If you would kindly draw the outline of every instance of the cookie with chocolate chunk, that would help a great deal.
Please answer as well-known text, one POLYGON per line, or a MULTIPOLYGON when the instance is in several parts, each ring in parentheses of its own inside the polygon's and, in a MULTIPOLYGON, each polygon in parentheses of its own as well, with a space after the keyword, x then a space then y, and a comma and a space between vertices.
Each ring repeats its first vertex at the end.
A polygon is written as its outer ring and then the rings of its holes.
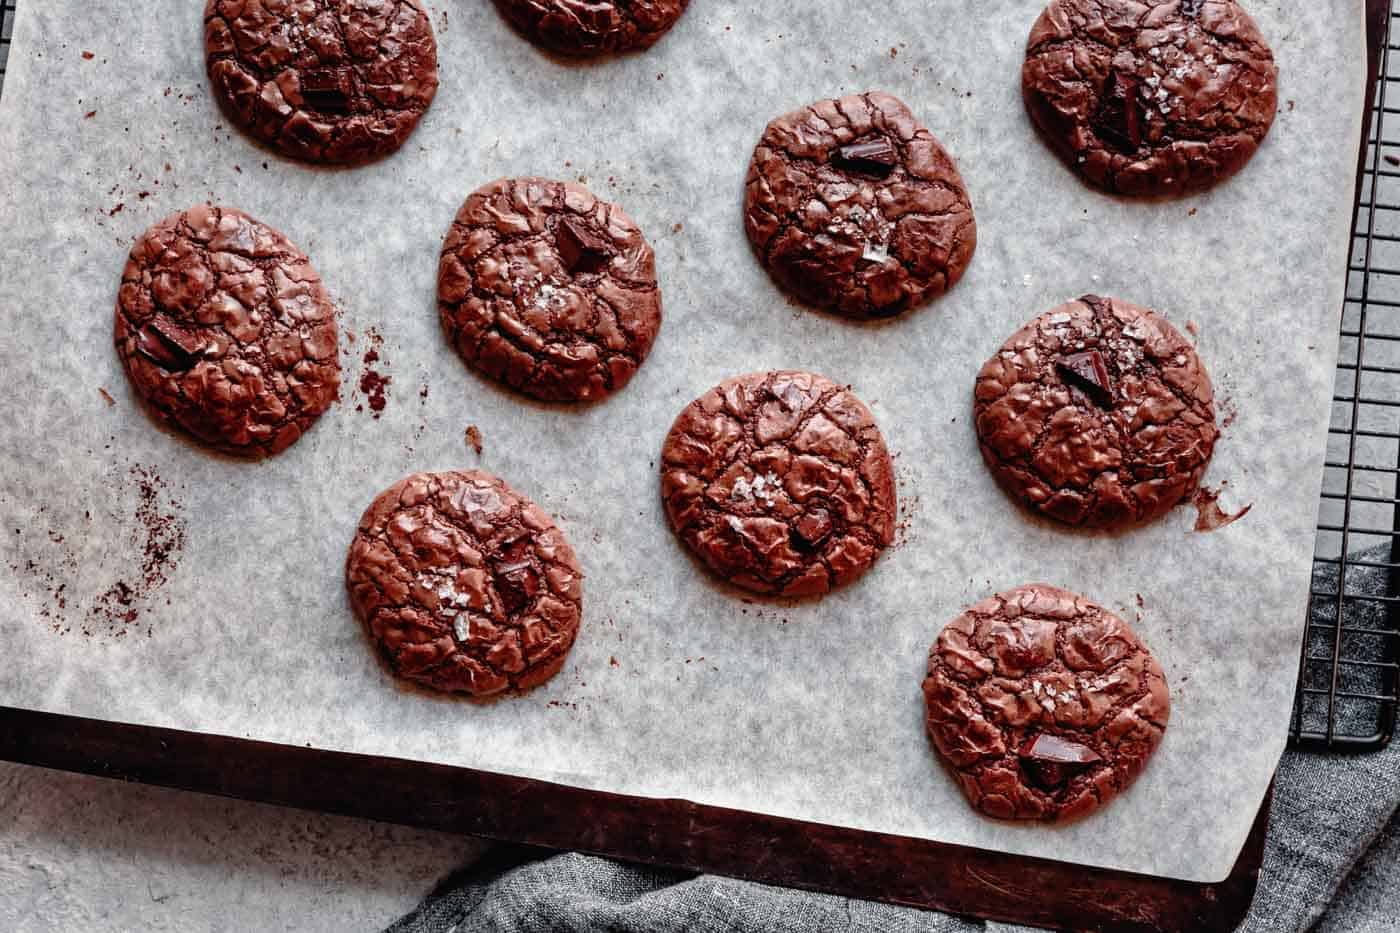
POLYGON ((1159 517, 1194 492, 1219 438, 1211 381, 1193 346, 1169 323, 1151 311, 1122 300, 1089 295, 1046 312, 1017 331, 979 371, 974 392, 974 421, 984 461, 1003 487, 1031 510, 1070 525, 1116 529, 1159 517))
POLYGON ((1248 13, 1235 0, 1052 0, 1031 30, 1022 73, 1023 101, 1034 123, 1064 162, 1097 187, 1127 195, 1172 195, 1207 187, 1237 172, 1253 156, 1271 127, 1277 108, 1278 71, 1271 49, 1248 13))
POLYGON ((955 165, 940 144, 900 100, 887 93, 874 91, 816 103, 778 118, 768 125, 755 151, 747 174, 744 205, 745 228, 756 255, 781 287, 809 305, 855 319, 891 317, 943 294, 960 279, 976 248, 976 225, 969 197, 955 165))
POLYGON ((115 315, 115 345, 132 387, 155 416, 215 449, 238 456, 257 458, 279 453, 301 437, 337 397, 340 379, 335 309, 308 258, 280 232, 233 208, 200 206, 157 223, 135 242, 123 273, 115 315))
POLYGON ((644 49, 658 41, 675 23, 686 10, 689 0, 496 0, 497 7, 511 24, 534 43, 559 54, 571 56, 590 56, 644 49))
POLYGON ((1080 818, 1105 804, 1135 780, 1162 739, 1169 718, 1170 694, 1161 666, 1123 620, 1083 597, 1046 584, 1030 584, 999 594, 967 609, 944 628, 930 651, 924 689, 927 735, 975 810, 998 819, 1056 822, 1080 818))
POLYGON ((214 94, 231 119, 246 132, 288 156, 321 164, 355 164, 381 157, 399 148, 432 102, 438 85, 436 44, 429 19, 420 0, 359 0, 353 3, 320 0, 274 3, 263 0, 208 0, 205 10, 206 67, 214 94))
POLYGON ((850 391, 821 376, 803 372, 779 371, 740 376, 723 382, 685 408, 674 423, 662 449, 662 495, 670 525, 692 551, 719 576, 740 587, 760 593, 799 596, 821 594, 859 578, 894 539, 896 500, 891 458, 870 410, 850 391))
POLYGON ((571 546, 550 518, 535 504, 494 476, 478 471, 411 474, 378 496, 362 517, 349 550, 345 574, 353 609, 395 675, 436 690, 482 697, 535 687, 557 674, 577 636, 582 613, 582 572, 571 546))
POLYGON ((523 393, 545 401, 592 401, 622 389, 649 354, 661 324, 662 308, 653 251, 635 223, 620 207, 599 199, 581 185, 533 177, 498 180, 474 192, 462 206, 446 238, 439 264, 438 301, 441 323, 452 346, 470 367, 523 393))

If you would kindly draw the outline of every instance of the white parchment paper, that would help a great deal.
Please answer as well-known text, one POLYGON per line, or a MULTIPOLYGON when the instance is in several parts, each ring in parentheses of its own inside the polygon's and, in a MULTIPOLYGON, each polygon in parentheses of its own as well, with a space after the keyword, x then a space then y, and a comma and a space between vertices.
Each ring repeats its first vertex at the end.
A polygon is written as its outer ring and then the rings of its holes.
POLYGON ((21 4, 0 117, 0 632, 0 703, 96 717, 441 762, 1199 881, 1225 877, 1242 844, 1284 744, 1296 673, 1340 314, 1364 66, 1361 0, 1249 3, 1280 60, 1282 106, 1271 136, 1246 172, 1211 193, 1167 203, 1125 203, 1081 186, 1034 136, 1019 99, 1019 61, 1041 0, 903 0, 866 4, 699 1, 652 53, 593 64, 562 65, 512 34, 486 0, 430 2, 441 51, 442 90, 417 132, 397 156, 359 171, 318 171, 276 157, 227 127, 204 86, 199 1, 30 0, 21 4), (1232 418, 1207 477, 1231 505, 1254 504, 1247 518, 1212 535, 1193 534, 1189 508, 1149 528, 1118 536, 1068 533, 1018 512, 982 468, 968 416, 977 367, 1025 318, 1086 291, 1123 296, 1199 326, 1199 347, 1232 418), (1006 825, 975 817, 927 748, 919 687, 929 642, 958 609, 997 590, 1036 579, 1086 592, 1130 619, 1169 672, 1175 706, 1164 744, 1134 789, 1100 814, 1069 828, 1006 825), (111 345, 112 306, 130 241, 157 218, 207 199, 239 207, 283 230, 309 254, 344 311, 346 398, 285 456, 255 465, 215 458, 152 425, 128 390, 111 345), (680 407, 725 376, 769 367, 807 367, 851 384, 875 411, 896 459, 907 529, 901 542, 861 583, 813 604, 748 603, 698 570, 664 525, 655 458, 680 407), (528 697, 482 706, 397 689, 372 655, 343 594, 342 561, 357 518, 374 495, 409 471, 476 465, 498 473, 558 517, 586 568, 585 627, 562 675, 528 697), (890 323, 860 327, 788 305, 751 256, 741 225, 742 180, 752 148, 769 118, 815 99, 882 87, 906 100, 958 160, 977 213, 981 245, 966 277, 944 300, 890 323), (580 179, 628 209, 655 244, 667 318, 652 358, 618 398, 585 409, 530 405, 468 373, 441 339, 433 300, 438 246, 462 198, 488 179, 525 172, 580 179), (150 560, 136 469, 160 475, 153 507, 184 534, 118 626, 98 597, 150 560), (391 378, 381 418, 355 385, 368 369, 391 378), (462 440, 467 424, 478 425, 486 447, 479 459, 462 440), (367 368, 371 330, 383 339, 367 368))

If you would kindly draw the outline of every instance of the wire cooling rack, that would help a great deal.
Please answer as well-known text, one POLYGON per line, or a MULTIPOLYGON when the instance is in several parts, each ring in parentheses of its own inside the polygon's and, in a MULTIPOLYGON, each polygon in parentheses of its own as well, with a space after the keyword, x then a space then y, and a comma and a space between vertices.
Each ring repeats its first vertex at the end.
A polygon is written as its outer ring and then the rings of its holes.
POLYGON ((1371 3, 1371 63, 1376 75, 1358 180, 1358 193, 1323 486, 1307 627, 1290 738, 1299 747, 1343 751, 1374 751, 1390 741, 1396 719, 1400 588, 1399 501, 1400 453, 1400 62, 1390 37, 1400 35, 1389 0, 1371 3))
MULTIPOLYGON (((1359 178, 1357 208, 1342 329, 1307 626, 1290 738, 1299 747, 1344 751, 1371 751, 1388 743, 1395 725, 1400 662, 1400 515, 1400 293, 1400 59, 1400 45, 1389 44, 1395 19, 1390 0, 1368 0, 1372 12, 1371 43, 1378 73, 1359 178)), ((3 84, 17 0, 0 0, 0 94, 3 84)))
POLYGON ((15 11, 15 0, 0 0, 0 91, 3 91, 3 82, 9 49, 15 11))

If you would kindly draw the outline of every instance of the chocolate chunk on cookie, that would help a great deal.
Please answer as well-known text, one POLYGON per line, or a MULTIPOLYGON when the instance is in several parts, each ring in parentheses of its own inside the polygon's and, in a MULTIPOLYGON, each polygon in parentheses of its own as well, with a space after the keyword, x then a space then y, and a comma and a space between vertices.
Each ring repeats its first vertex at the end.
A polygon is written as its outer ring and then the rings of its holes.
POLYGON ((1031 509, 1070 525, 1104 528, 1122 527, 1159 517, 1194 492, 1211 456, 1218 436, 1211 380, 1193 346, 1170 324, 1151 311, 1118 299, 1087 296, 1048 311, 1017 331, 979 371, 974 394, 974 420, 984 460, 1003 487, 1031 509))
POLYGON ((1031 30, 1022 74, 1023 98, 1033 122, 1064 161, 1097 187, 1127 195, 1169 195, 1205 188, 1235 173, 1251 158, 1270 129, 1277 107, 1277 71, 1272 52, 1250 15, 1232 0, 1053 0, 1031 30))
POLYGON ((348 553, 346 577, 353 610, 396 675, 432 689, 481 697, 535 687, 558 673, 576 637, 582 615, 582 572, 574 553, 561 531, 541 509, 496 477, 477 471, 411 474, 378 496, 362 517, 348 553))
POLYGON ((778 284, 807 304, 855 319, 890 317, 942 294, 960 279, 976 247, 976 226, 969 197, 953 161, 926 127, 916 120, 904 103, 887 93, 874 91, 816 103, 770 122, 756 149, 747 174, 744 206, 746 231, 756 254, 778 284))
POLYGON ((676 420, 662 449, 662 495, 672 529, 714 572, 735 585, 760 593, 796 596, 820 594, 860 577, 893 540, 896 500, 891 460, 878 426, 866 406, 847 389, 807 372, 782 371, 744 375, 725 381, 689 405, 676 420))
POLYGON ((686 10, 689 0, 496 0, 497 7, 509 22, 534 43, 559 54, 571 56, 590 56, 649 48, 668 31, 686 10))
POLYGON ((930 650, 927 676, 923 682, 927 730, 937 752, 975 809, 993 818, 1055 822, 1079 818, 1104 805, 1137 777, 1162 738, 1170 712, 1170 696, 1162 668, 1123 620, 1085 598, 1052 586, 1032 583, 997 595, 970 607, 945 627, 930 650))
POLYGON ((205 11, 206 66, 214 94, 232 120, 246 132, 288 156, 321 164, 355 164, 381 157, 400 147, 431 103, 438 86, 436 45, 431 25, 420 0, 300 0, 291 3, 266 0, 208 0, 205 11))
POLYGON ((441 321, 450 343, 470 367, 523 393, 545 401, 597 400, 624 387, 646 358, 660 329, 662 312, 653 251, 634 222, 619 207, 599 199, 581 185, 538 178, 501 179, 474 192, 459 211, 444 244, 439 265, 438 300, 441 321))
POLYGON ((200 206, 164 220, 149 229, 134 245, 123 273, 115 315, 115 345, 133 388, 155 415, 211 447, 229 454, 254 458, 276 454, 294 443, 337 398, 340 376, 335 310, 308 258, 281 233, 239 211, 227 208, 200 206))

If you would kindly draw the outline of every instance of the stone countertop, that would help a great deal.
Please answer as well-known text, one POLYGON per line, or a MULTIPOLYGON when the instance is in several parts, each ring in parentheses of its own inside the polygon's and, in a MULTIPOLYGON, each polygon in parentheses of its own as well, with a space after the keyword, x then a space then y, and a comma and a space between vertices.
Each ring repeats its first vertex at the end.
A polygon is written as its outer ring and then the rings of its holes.
POLYGON ((474 859, 488 844, 475 839, 0 762, 0 929, 21 933, 100 933, 104 931, 295 931, 306 933, 380 930, 409 910, 446 875, 474 859))

